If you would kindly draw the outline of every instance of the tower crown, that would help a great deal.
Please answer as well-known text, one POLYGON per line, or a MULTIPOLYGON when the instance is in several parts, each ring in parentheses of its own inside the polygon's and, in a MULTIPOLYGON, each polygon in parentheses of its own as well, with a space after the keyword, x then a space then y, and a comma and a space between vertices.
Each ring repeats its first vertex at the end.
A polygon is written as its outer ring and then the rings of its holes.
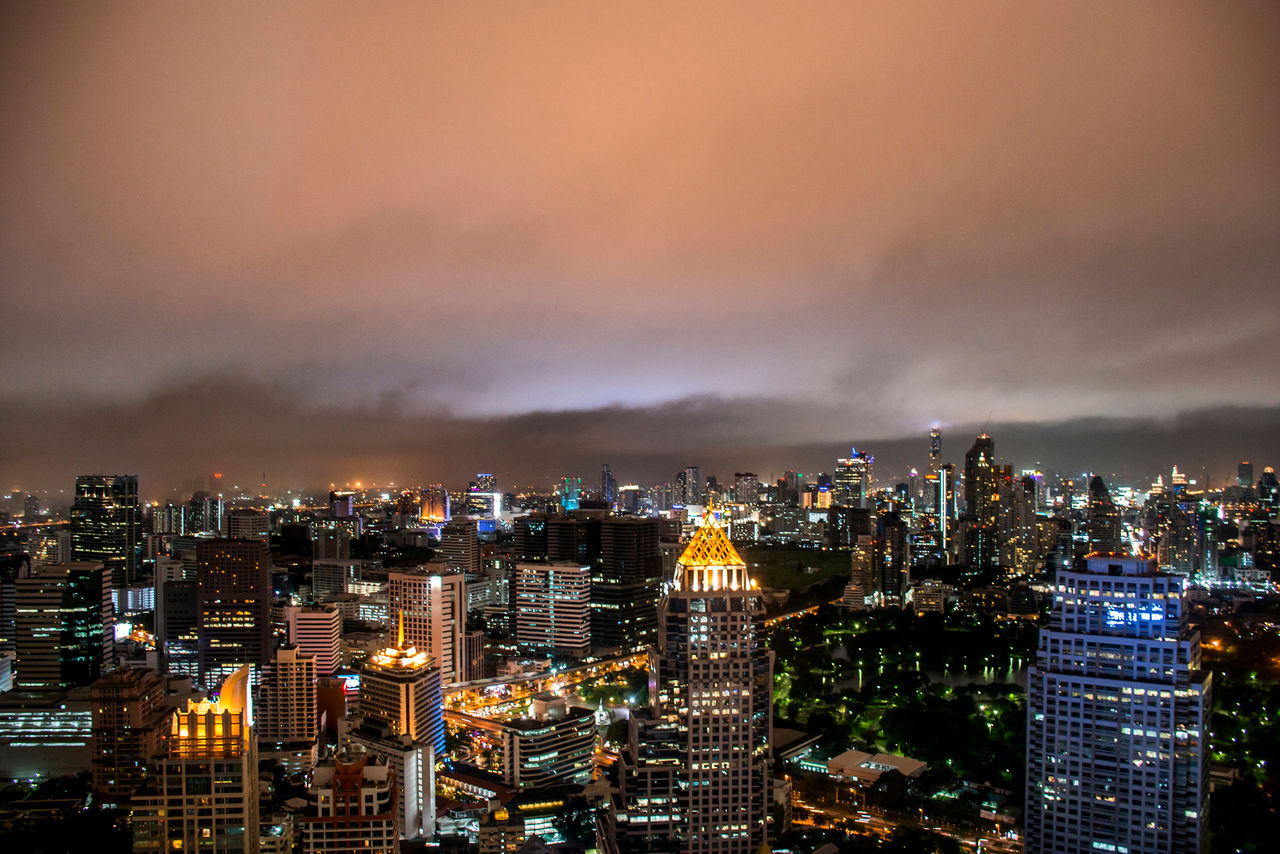
POLYGON ((735 591, 755 588, 754 584, 748 577, 746 565, 720 526, 713 513, 709 509, 704 518, 703 524, 694 535, 678 560, 675 581, 677 589, 696 591, 735 591))

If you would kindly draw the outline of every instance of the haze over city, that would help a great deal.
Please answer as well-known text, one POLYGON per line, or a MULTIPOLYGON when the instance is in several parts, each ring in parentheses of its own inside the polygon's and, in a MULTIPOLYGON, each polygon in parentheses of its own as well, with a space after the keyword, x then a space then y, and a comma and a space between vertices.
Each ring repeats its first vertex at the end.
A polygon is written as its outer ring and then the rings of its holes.
POLYGON ((460 482, 478 470, 500 471, 507 482, 537 481, 610 462, 625 479, 664 478, 693 459, 715 472, 824 469, 851 444, 874 446, 887 472, 921 464, 927 428, 941 423, 955 455, 986 425, 1009 460, 1146 477, 1174 463, 1221 481, 1238 459, 1280 457, 1280 388, 1273 349, 1280 308, 1280 154, 1278 10, 1269 4, 1114 5, 1104 9, 1016 5, 653 5, 219 4, 215 7, 72 3, 5 6, 0 96, 9 128, 0 140, 0 265, 6 309, 0 471, 23 488, 64 489, 80 471, 139 471, 148 493, 218 469, 244 481, 303 487, 351 480, 460 482))

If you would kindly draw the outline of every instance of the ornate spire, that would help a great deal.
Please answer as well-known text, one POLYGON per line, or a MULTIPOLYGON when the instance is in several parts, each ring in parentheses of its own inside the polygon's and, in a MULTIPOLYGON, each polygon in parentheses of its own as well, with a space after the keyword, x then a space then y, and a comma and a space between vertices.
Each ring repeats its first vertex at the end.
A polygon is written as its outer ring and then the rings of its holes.
POLYGON ((694 535, 677 562, 678 568, 675 581, 678 588, 696 591, 743 590, 753 586, 748 578, 746 565, 720 526, 711 508, 707 509, 702 525, 694 535))

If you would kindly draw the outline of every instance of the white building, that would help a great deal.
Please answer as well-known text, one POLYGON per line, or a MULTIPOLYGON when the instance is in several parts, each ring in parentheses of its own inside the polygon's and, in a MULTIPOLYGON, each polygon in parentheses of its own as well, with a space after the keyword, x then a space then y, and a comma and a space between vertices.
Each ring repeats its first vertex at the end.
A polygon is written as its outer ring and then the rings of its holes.
POLYGON ((286 606, 285 617, 288 643, 298 646, 300 650, 315 656, 316 677, 330 677, 340 664, 341 654, 340 644, 342 620, 338 607, 332 604, 317 605, 286 606))
POLYGON ((1105 851, 1126 854, 1186 854, 1207 850, 1209 672, 1201 670, 1199 633, 1190 629, 1183 600, 1184 577, 1159 572, 1149 558, 1103 555, 1089 558, 1087 571, 1059 570, 1049 626, 1041 631, 1036 665, 1028 673, 1026 850, 1050 854, 1105 851))
POLYGON ((388 620, 394 624, 402 622, 406 642, 427 654, 436 661, 446 684, 464 681, 465 650, 464 645, 466 589, 464 574, 457 572, 429 572, 425 566, 412 571, 389 573, 388 620))
POLYGON ((308 790, 308 809, 302 825, 302 854, 395 854, 399 849, 401 811, 398 802, 398 784, 394 770, 383 757, 358 750, 346 750, 315 768, 308 790))
POLYGON ((517 643, 524 653, 551 653, 581 658, 589 654, 591 639, 591 567, 567 562, 521 563, 517 565, 514 604, 517 643))

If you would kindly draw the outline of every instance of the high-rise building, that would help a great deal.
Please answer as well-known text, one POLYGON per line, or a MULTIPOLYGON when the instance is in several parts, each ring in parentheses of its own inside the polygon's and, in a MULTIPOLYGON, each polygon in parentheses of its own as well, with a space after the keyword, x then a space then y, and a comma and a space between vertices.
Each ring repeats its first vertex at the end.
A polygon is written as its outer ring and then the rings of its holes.
POLYGON ((442 484, 433 484, 422 488, 420 492, 419 505, 419 515, 422 522, 427 524, 448 522, 451 518, 449 493, 442 484))
POLYGON ((260 743, 314 743, 318 731, 317 708, 315 685, 317 677, 316 658, 294 645, 284 645, 277 650, 274 658, 265 669, 259 687, 256 714, 257 735, 260 743))
POLYGON ((198 577, 197 608, 199 647, 199 679, 204 686, 217 684, 248 664, 252 671, 251 681, 255 684, 271 654, 271 559, 267 543, 254 540, 207 540, 197 544, 197 567, 198 577))
POLYGON ((684 495, 681 503, 688 505, 703 505, 706 501, 706 491, 702 468, 696 465, 686 466, 683 472, 684 478, 684 495))
POLYGON ((851 457, 837 459, 832 482, 832 503, 845 506, 861 506, 870 488, 872 477, 873 456, 865 451, 860 452, 856 448, 851 448, 851 457))
POLYGON ((146 767, 160 751, 175 707, 166 702, 164 681, 155 671, 144 668, 119 668, 103 676, 92 685, 92 783, 95 795, 101 804, 116 807, 127 805, 133 793, 144 779, 146 767))
POLYGON ((734 474, 734 501, 752 508, 759 502, 760 492, 759 480, 756 474, 751 472, 742 472, 734 474))
POLYGON ((602 464, 601 475, 601 498, 608 506, 613 506, 617 498, 617 482, 608 463, 602 464))
POLYGON ((391 620, 403 627, 405 638, 410 645, 423 651, 435 661, 446 684, 464 681, 463 664, 466 655, 463 643, 466 615, 466 601, 465 577, 461 572, 430 573, 425 566, 415 570, 391 572, 388 576, 389 588, 388 611, 391 620))
POLYGON ((270 522, 268 514, 264 511, 252 509, 235 509, 226 513, 224 517, 227 536, 232 539, 251 539, 266 542, 270 540, 270 522))
POLYGON ((396 854, 400 850, 401 822, 402 816, 398 802, 399 786, 394 769, 382 757, 357 749, 348 749, 323 762, 315 768, 308 790, 308 807, 302 822, 302 854, 396 854))
POLYGON ((503 783, 519 789, 566 783, 586 784, 591 778, 596 734, 596 712, 590 708, 569 706, 566 699, 543 693, 535 696, 529 704, 527 715, 479 717, 458 713, 458 719, 498 754, 503 783))
POLYGON ((1244 488, 1253 488, 1254 484, 1254 468, 1252 462, 1248 461, 1242 461, 1238 463, 1237 480, 1237 486, 1244 488))
POLYGON ((444 752, 443 691, 441 672, 425 650, 420 650, 406 639, 402 623, 396 645, 384 649, 369 658, 361 670, 360 701, 361 713, 368 718, 375 718, 387 724, 395 735, 407 736, 414 742, 430 743, 438 755, 444 752))
POLYGON ((579 509, 582 489, 581 477, 571 476, 564 476, 556 487, 556 494, 562 511, 566 512, 579 509))
POLYGON ((115 665, 114 620, 110 578, 102 563, 81 561, 37 567, 27 576, 17 578, 14 585, 17 684, 21 690, 42 692, 59 691, 89 685, 115 665))
POLYGON ((288 644, 294 644, 303 652, 315 656, 315 667, 317 679, 332 676, 341 662, 341 615, 337 606, 333 604, 316 605, 290 605, 285 608, 286 635, 288 644))
POLYGON ((875 598, 878 604, 899 606, 903 604, 908 582, 908 568, 910 564, 908 550, 908 526, 899 511, 889 511, 876 516, 875 534, 872 540, 872 562, 874 569, 875 598))
POLYGON ((983 569, 998 566, 999 560, 1000 472, 995 460, 993 439, 984 432, 978 436, 965 459, 964 484, 965 503, 964 526, 965 561, 971 569, 983 569))
POLYGON ((1087 529, 1090 551, 1105 555, 1124 554, 1128 551, 1121 538, 1121 516, 1102 478, 1095 474, 1089 482, 1087 514, 1087 529))
POLYGON ((591 641, 594 645, 629 650, 652 644, 656 638, 658 600, 662 575, 662 556, 660 548, 660 521, 652 518, 610 517, 600 523, 600 554, 592 569, 590 596, 592 613, 591 626, 591 641))
POLYGON ((1183 597, 1185 578, 1157 571, 1148 557, 1103 555, 1089 558, 1087 570, 1059 570, 1049 626, 1041 630, 1036 664, 1028 673, 1026 849, 1044 854, 1090 854, 1100 851, 1134 854, 1197 854, 1206 850, 1210 673, 1201 669, 1199 633, 1190 627, 1183 597))
POLYGON ((475 575, 479 573, 481 567, 477 520, 471 519, 457 519, 444 525, 440 531, 440 542, 438 550, 447 567, 451 570, 475 575))
POLYGON ((517 563, 514 602, 517 629, 516 638, 520 649, 525 653, 552 654, 581 658, 589 654, 591 642, 591 567, 570 563, 517 563))
POLYGON ((762 607, 744 563, 710 513, 679 559, 674 579, 660 606, 658 645, 650 660, 651 707, 646 718, 634 717, 631 742, 621 759, 621 809, 616 817, 619 833, 633 850, 675 850, 700 854, 751 854, 765 841, 766 817, 772 801, 769 762, 773 660, 757 630, 762 607))
POLYGON ((121 588, 133 584, 140 578, 141 515, 136 475, 84 475, 76 478, 75 495, 70 511, 71 557, 73 561, 99 562, 104 565, 113 584, 121 588))
POLYGON ((312 563, 312 596, 318 601, 323 600, 328 595, 348 592, 352 582, 359 581, 364 562, 360 559, 345 558, 315 558, 312 563))
POLYGON ((217 854, 250 854, 259 850, 258 769, 249 667, 240 668, 224 682, 216 701, 191 701, 172 717, 164 754, 153 763, 151 772, 132 800, 133 851, 138 852, 208 851, 217 854))
POLYGON ((930 472, 936 472, 938 468, 942 463, 941 454, 941 439, 942 431, 940 426, 933 426, 929 432, 929 468, 930 472))

